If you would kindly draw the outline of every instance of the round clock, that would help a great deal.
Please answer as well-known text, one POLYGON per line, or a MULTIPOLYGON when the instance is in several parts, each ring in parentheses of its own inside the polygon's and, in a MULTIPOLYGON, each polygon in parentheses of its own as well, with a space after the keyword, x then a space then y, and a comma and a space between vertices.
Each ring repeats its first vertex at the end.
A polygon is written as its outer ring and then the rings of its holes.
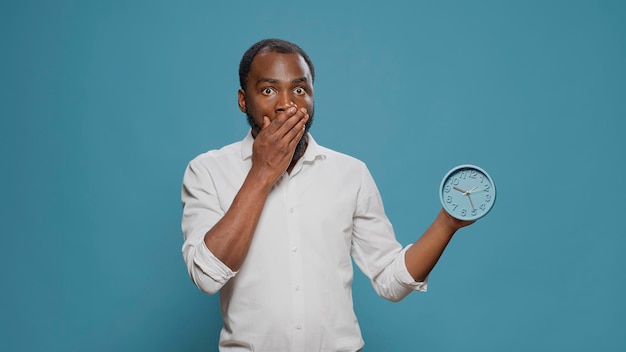
POLYGON ((440 199, 444 209, 452 216, 460 220, 474 221, 484 216, 493 208, 496 197, 496 190, 495 185, 491 177, 482 169, 474 165, 465 164, 457 166, 451 169, 444 177, 441 183, 440 190, 440 199))

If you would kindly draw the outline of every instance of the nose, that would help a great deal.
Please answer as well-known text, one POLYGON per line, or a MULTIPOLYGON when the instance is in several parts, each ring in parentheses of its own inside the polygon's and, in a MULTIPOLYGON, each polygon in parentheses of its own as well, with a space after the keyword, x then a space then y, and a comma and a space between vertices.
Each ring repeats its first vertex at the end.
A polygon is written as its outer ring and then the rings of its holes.
POLYGON ((280 93, 276 102, 275 110, 278 114, 278 112, 282 112, 286 110, 290 107, 292 106, 296 106, 296 105, 293 101, 290 94, 286 93, 282 93, 281 95, 280 93))

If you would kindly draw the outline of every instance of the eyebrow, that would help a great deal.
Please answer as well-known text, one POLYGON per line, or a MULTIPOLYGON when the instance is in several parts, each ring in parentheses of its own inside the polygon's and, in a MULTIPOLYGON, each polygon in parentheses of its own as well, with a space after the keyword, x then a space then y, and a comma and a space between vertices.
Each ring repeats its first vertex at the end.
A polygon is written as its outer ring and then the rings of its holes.
POLYGON ((292 79, 292 83, 307 83, 308 81, 307 77, 299 77, 301 78, 297 78, 293 80, 292 79))
MULTIPOLYGON (((278 79, 265 77, 262 77, 258 79, 257 83, 278 83, 279 81, 278 79)), ((301 77, 292 80, 291 83, 307 83, 308 81, 307 77, 301 77)))

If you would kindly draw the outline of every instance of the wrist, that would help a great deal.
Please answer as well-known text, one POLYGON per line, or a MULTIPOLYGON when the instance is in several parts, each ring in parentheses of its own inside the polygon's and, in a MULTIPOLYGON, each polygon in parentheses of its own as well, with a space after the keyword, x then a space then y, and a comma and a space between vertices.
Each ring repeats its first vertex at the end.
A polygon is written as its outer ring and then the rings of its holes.
POLYGON ((451 236, 457 231, 461 228, 470 225, 475 221, 466 221, 457 219, 448 213, 442 208, 437 219, 441 222, 441 226, 443 226, 446 228, 446 232, 450 233, 451 236))
POLYGON ((441 209, 437 217, 436 221, 443 232, 447 234, 451 237, 454 235, 459 228, 456 222, 459 221, 454 218, 448 213, 443 209, 441 209))
POLYGON ((256 167, 253 165, 248 174, 246 180, 250 182, 255 188, 259 188, 261 190, 265 190, 269 192, 274 184, 279 180, 282 174, 276 176, 276 171, 271 169, 267 167, 256 167))

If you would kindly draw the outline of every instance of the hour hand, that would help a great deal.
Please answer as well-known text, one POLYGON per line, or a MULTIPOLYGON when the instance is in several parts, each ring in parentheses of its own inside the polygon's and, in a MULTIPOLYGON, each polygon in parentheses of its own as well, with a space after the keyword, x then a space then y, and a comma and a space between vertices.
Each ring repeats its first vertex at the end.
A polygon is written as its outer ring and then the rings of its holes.
POLYGON ((458 187, 457 186, 453 186, 454 189, 461 192, 465 194, 468 194, 469 192, 458 187))

